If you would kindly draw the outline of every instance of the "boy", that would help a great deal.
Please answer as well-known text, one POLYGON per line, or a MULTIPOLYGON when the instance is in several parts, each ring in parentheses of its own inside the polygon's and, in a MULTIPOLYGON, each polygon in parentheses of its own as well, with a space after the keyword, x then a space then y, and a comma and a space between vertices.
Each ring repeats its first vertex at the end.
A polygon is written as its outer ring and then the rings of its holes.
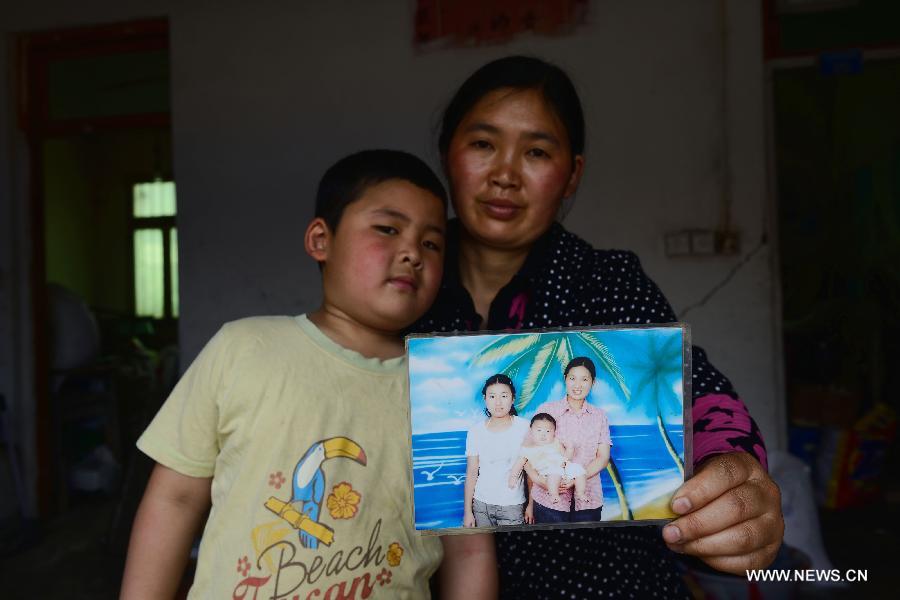
MULTIPOLYGON (((401 152, 375 150, 353 154, 330 167, 319 184, 315 217, 305 231, 304 248, 321 265, 323 302, 317 311, 296 318, 263 316, 226 324, 201 352, 137 444, 157 462, 135 520, 122 589, 122 598, 171 598, 176 591, 194 536, 210 505, 190 598, 273 599, 427 597, 428 581, 441 559, 441 544, 413 532, 409 495, 409 428, 401 331, 425 313, 437 293, 442 271, 446 200, 442 184, 420 159, 401 152)), ((484 577, 470 576, 482 564, 493 565, 493 547, 482 541, 448 540, 442 588, 460 596, 493 592, 497 576, 481 568, 484 577)))

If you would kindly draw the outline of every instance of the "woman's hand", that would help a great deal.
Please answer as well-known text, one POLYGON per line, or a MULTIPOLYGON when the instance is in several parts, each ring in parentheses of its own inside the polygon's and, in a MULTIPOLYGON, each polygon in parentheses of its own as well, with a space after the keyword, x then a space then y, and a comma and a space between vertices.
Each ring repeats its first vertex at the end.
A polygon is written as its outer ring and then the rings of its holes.
POLYGON ((475 527, 475 519, 473 513, 474 492, 476 485, 479 472, 479 456, 467 456, 466 476, 464 486, 464 519, 463 526, 468 528, 475 527))
POLYGON ((470 510, 466 510, 464 515, 464 519, 463 526, 466 528, 475 528, 476 524, 473 512, 470 510))
POLYGON ((741 451, 714 456, 704 461, 698 468, 693 478, 684 483, 672 499, 672 511, 682 516, 663 528, 663 537, 670 549, 677 552, 696 556, 712 567, 721 571, 742 575, 749 569, 763 568, 771 564, 782 541, 784 529, 780 492, 777 486, 754 457, 741 451))
POLYGON ((563 493, 574 487, 574 480, 569 478, 561 478, 559 488, 559 493, 563 493))
POLYGON ((530 524, 535 524, 534 511, 534 504, 532 492, 534 483, 530 476, 526 478, 527 501, 524 516, 525 523, 530 524))
POLYGON ((533 505, 533 501, 530 499, 526 506, 524 513, 524 519, 526 524, 534 524, 535 520, 534 518, 533 505))

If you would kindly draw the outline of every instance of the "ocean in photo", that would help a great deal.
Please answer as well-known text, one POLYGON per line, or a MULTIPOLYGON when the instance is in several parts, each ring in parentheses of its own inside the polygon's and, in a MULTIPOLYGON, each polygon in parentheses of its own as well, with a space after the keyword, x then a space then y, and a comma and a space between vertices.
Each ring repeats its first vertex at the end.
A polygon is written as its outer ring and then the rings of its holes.
MULTIPOLYGON (((446 432, 412 435, 413 455, 415 520, 416 528, 420 530, 462 527, 466 462, 465 455, 466 431, 446 432)), ((611 453, 621 476, 627 500, 633 510, 666 494, 672 494, 682 482, 681 474, 667 451, 656 424, 650 425, 610 425, 610 431, 613 442, 611 453)), ((604 499, 603 521, 617 519, 621 513, 618 497, 607 473, 603 470, 601 474, 604 499)), ((665 427, 675 449, 683 459, 683 429, 680 424, 665 427)))

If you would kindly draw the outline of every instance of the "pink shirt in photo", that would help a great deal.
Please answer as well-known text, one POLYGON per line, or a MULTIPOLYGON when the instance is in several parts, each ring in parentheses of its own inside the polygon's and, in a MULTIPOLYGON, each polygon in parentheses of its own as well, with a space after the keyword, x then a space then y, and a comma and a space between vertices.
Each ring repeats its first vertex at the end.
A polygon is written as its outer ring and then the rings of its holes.
MULTIPOLYGON (((535 413, 549 413, 556 421, 556 438, 568 446, 575 445, 575 451, 572 461, 586 467, 596 456, 597 447, 601 444, 612 445, 606 413, 600 408, 585 401, 580 411, 573 411, 564 397, 561 401, 547 402, 540 405, 535 413)), ((603 505, 603 496, 599 473, 587 480, 586 491, 590 501, 584 503, 576 502, 576 510, 598 509, 603 505)), ((548 508, 555 508, 547 491, 539 486, 533 485, 531 491, 532 497, 536 503, 548 508)), ((570 506, 572 487, 564 493, 560 493, 561 504, 564 508, 570 506)))

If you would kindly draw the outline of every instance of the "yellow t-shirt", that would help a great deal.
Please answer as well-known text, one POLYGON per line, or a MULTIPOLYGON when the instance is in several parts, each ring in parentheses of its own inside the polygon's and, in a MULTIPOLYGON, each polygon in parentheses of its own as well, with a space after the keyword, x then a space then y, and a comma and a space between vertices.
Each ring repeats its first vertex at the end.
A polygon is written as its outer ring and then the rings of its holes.
POLYGON ((428 598, 428 580, 443 557, 439 539, 419 536, 414 530, 410 494, 410 436, 404 359, 372 360, 336 345, 304 316, 251 318, 227 324, 211 340, 185 374, 137 444, 139 448, 157 462, 188 476, 212 477, 212 508, 202 537, 195 579, 188 598, 245 599, 428 598))

